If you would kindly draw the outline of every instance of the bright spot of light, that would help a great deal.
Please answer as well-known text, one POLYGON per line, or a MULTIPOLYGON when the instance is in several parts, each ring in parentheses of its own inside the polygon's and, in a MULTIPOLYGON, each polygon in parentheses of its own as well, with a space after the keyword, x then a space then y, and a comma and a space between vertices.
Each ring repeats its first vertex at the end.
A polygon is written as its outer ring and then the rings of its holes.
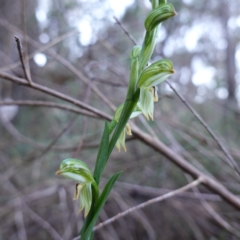
POLYGON ((216 88, 215 92, 218 98, 222 99, 226 99, 228 96, 228 90, 226 88, 222 87, 217 89, 216 88))
POLYGON ((216 71, 215 68, 211 67, 207 67, 200 69, 193 75, 192 80, 192 81, 194 85, 199 86, 203 84, 206 84, 208 88, 212 89, 213 88, 214 88, 216 84, 215 83, 213 79, 214 76, 216 71))
POLYGON ((204 98, 202 96, 196 95, 194 98, 194 102, 200 104, 204 102, 204 98))
POLYGON ((48 34, 45 33, 41 33, 39 37, 40 42, 44 44, 48 43, 49 42, 49 38, 48 34))
POLYGON ((192 2, 192 0, 184 0, 182 1, 186 4, 191 4, 192 2))
POLYGON ((151 4, 149 0, 144 0, 144 5, 149 9, 153 8, 152 7, 151 4))
POLYGON ((184 42, 185 46, 187 49, 187 50, 191 52, 191 51, 195 50, 196 47, 199 39, 202 35, 203 31, 203 26, 199 24, 200 25, 195 25, 194 27, 187 31, 184 37, 184 42))
POLYGON ((45 22, 47 20, 47 16, 45 11, 42 9, 37 9, 36 12, 36 17, 39 22, 45 22))
POLYGON ((39 66, 41 67, 45 66, 46 62, 47 62, 47 58, 45 54, 41 53, 37 53, 33 56, 35 57, 33 58, 35 63, 39 66))
POLYGON ((78 24, 78 28, 80 32, 80 36, 79 38, 82 45, 85 46, 89 45, 91 41, 92 37, 92 28, 88 20, 84 18, 84 19, 81 20, 78 24))
POLYGON ((237 26, 240 27, 240 16, 239 16, 236 21, 237 26))
POLYGON ((238 28, 236 27, 238 26, 236 17, 231 17, 228 21, 228 27, 234 30, 234 29, 238 28))
POLYGON ((122 1, 114 0, 109 0, 109 3, 111 8, 113 12, 113 15, 119 18, 122 17, 125 12, 126 8, 130 6, 134 3, 134 0, 120 0, 122 1))
POLYGON ((211 89, 215 88, 216 84, 213 78, 216 72, 216 70, 214 67, 210 66, 206 66, 202 60, 200 59, 202 58, 194 58, 192 62, 192 67, 194 71, 194 73, 192 79, 193 84, 196 86, 204 85, 204 84, 210 89, 211 89))

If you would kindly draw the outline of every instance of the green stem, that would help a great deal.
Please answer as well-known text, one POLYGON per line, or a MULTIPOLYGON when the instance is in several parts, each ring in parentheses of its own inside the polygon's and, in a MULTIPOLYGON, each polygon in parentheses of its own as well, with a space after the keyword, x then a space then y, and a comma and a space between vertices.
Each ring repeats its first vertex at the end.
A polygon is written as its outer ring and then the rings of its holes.
POLYGON ((112 137, 109 144, 108 156, 107 160, 109 158, 112 151, 121 133, 124 129, 139 99, 140 91, 139 87, 135 92, 132 98, 130 99, 127 98, 124 104, 124 106, 119 120, 112 137))

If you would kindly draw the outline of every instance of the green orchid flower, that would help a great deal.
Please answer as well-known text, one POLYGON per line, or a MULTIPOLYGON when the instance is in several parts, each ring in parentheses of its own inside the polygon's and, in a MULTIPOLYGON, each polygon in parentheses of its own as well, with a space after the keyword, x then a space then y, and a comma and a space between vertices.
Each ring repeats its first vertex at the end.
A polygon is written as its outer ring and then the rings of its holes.
POLYGON ((140 94, 139 105, 143 114, 146 118, 149 121, 149 117, 153 120, 154 105, 155 104, 153 103, 158 101, 157 89, 156 86, 166 80, 170 75, 174 73, 173 65, 171 61, 166 59, 164 59, 156 62, 152 64, 143 71, 140 76, 137 84, 140 89, 140 94))
POLYGON ((148 16, 145 21, 145 27, 147 31, 151 31, 155 29, 160 23, 176 15, 178 13, 176 13, 174 8, 172 4, 167 3, 165 4, 161 4, 156 8, 152 10, 148 16))
POLYGON ((67 178, 77 181, 73 200, 74 199, 75 200, 79 198, 80 202, 80 208, 79 212, 81 212, 85 208, 84 215, 85 218, 88 214, 92 205, 93 191, 96 197, 98 196, 98 187, 93 177, 90 169, 89 168, 83 161, 75 159, 69 158, 71 159, 64 159, 60 165, 59 169, 56 173, 57 175, 61 175, 67 178))
MULTIPOLYGON (((126 134, 128 135, 132 135, 131 130, 130 124, 128 123, 127 123, 124 129, 121 133, 115 145, 119 152, 120 152, 121 148, 122 147, 126 153, 126 149, 125 142, 126 134)), ((118 122, 121 115, 122 110, 124 105, 124 103, 120 105, 119 106, 116 110, 113 119, 114 120, 117 122, 118 122)), ((142 113, 141 108, 137 105, 134 110, 131 114, 130 119, 134 118, 138 116, 142 113)))

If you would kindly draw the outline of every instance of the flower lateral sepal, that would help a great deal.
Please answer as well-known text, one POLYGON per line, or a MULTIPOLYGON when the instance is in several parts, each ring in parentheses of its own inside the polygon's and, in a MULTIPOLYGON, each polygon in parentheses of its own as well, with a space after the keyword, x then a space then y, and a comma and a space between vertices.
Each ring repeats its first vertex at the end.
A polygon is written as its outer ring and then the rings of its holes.
POLYGON ((156 86, 164 81, 171 75, 175 72, 173 68, 173 65, 171 61, 167 59, 163 59, 153 63, 142 72, 140 76, 137 84, 139 88, 149 88, 153 86, 156 86))

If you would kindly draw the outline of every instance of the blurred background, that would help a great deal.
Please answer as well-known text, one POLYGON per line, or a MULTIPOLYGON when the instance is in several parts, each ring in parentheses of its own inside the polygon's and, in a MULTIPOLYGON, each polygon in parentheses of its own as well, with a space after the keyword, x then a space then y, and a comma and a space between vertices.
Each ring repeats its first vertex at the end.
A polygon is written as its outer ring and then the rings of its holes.
MULTIPOLYGON (((128 82, 129 70, 129 56, 133 43, 116 22, 114 16, 118 19, 141 46, 144 35, 144 21, 151 8, 149 0, 21 0, 0 0, 0 71, 24 78, 14 36, 21 38, 25 55, 29 57, 29 67, 33 81, 84 102, 113 116, 113 109, 124 101, 128 82), (100 98, 93 89, 94 86, 100 93, 100 98)), ((77 235, 83 221, 82 214, 78 214, 79 203, 73 200, 74 182, 54 175, 62 159, 73 157, 84 160, 90 167, 94 166, 97 150, 104 124, 103 120, 78 114, 79 109, 59 99, 27 87, 21 86, 0 78, 0 239, 18 240, 39 239, 72 239, 77 235), (4 105, 3 101, 15 101, 15 104, 4 105)), ((240 160, 240 118, 239 114, 240 94, 240 7, 239 0, 204 0, 200 1, 188 0, 168 0, 174 5, 178 15, 163 23, 159 32, 156 48, 152 59, 169 58, 173 63, 176 72, 169 81, 199 113, 228 149, 238 164, 240 160)), ((166 201, 154 204, 131 214, 96 232, 95 239, 134 240, 187 239, 237 239, 216 218, 216 214, 236 229, 240 229, 240 213, 204 187, 200 187, 200 193, 187 192, 166 201)), ((212 138, 165 82, 158 87, 159 102, 155 104, 155 121, 146 121, 142 116, 134 121, 138 127, 159 139, 201 171, 214 177, 235 194, 240 194, 240 185, 239 178, 231 167, 225 162, 226 158, 212 138)), ((185 173, 166 158, 133 137, 126 142, 127 153, 114 150, 103 176, 105 181, 116 171, 124 171, 99 217, 101 222, 133 206, 187 184, 191 179, 185 173)))

